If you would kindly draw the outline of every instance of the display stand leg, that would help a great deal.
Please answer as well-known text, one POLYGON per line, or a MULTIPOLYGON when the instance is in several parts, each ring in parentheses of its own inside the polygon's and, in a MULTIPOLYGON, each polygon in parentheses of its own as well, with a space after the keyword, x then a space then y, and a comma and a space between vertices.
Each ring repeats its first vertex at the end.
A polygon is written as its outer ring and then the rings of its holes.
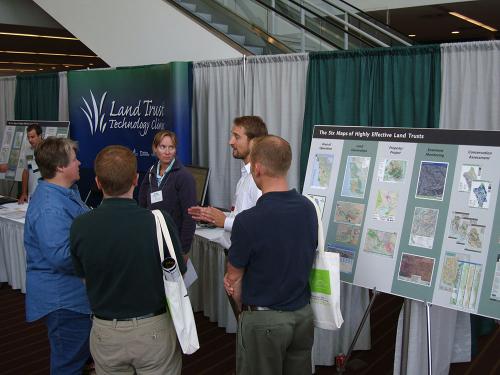
POLYGON ((411 300, 405 298, 403 308, 403 328, 402 337, 401 354, 400 375, 407 375, 408 354, 409 344, 410 328, 411 308, 411 300))
POLYGON ((427 326, 427 330, 428 360, 428 375, 432 375, 432 359, 431 340, 431 325, 430 312, 430 308, 431 304, 427 302, 426 303, 426 310, 427 326))
POLYGON ((336 365, 336 369, 338 373, 344 373, 346 370, 347 364, 349 360, 355 345, 359 337, 373 305, 378 293, 375 286, 372 291, 373 293, 368 306, 365 311, 361 321, 358 327, 352 342, 349 347, 346 355, 341 354, 335 357, 335 361, 336 365))

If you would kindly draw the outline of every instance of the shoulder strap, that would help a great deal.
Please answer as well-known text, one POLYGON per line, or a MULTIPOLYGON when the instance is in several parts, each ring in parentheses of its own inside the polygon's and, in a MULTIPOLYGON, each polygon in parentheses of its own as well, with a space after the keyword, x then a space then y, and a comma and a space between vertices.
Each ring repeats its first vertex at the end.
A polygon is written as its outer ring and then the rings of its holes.
POLYGON ((324 245, 325 240, 324 236, 323 225, 321 217, 320 209, 315 200, 308 195, 304 196, 309 199, 313 204, 315 208, 318 224, 318 246, 317 250, 321 252, 324 252, 324 245))
POLYGON ((158 246, 160 250, 160 258, 162 262, 164 258, 163 245, 163 239, 165 239, 170 256, 177 262, 177 258, 168 228, 164 216, 160 210, 153 210, 152 212, 155 218, 157 234, 158 246))

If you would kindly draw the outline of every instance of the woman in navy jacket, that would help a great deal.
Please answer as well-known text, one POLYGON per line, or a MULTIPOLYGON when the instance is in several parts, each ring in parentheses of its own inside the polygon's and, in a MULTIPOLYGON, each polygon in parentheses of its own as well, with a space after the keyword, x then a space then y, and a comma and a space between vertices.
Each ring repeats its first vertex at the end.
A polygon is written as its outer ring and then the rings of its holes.
POLYGON ((139 205, 152 210, 156 209, 160 209, 169 213, 173 219, 178 229, 182 247, 184 254, 188 253, 190 249, 194 234, 196 225, 191 216, 187 214, 187 209, 198 204, 196 196, 196 188, 195 181, 192 175, 176 157, 176 153, 177 139, 175 133, 167 130, 162 130, 155 135, 153 142, 152 148, 158 160, 149 170, 144 177, 139 192, 139 205))

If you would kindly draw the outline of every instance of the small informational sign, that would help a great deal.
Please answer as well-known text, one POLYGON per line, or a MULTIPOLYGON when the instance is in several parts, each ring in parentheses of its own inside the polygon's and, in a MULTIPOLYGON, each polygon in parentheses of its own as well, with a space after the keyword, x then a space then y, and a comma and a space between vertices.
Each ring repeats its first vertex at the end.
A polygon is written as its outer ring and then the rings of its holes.
POLYGON ((0 164, 8 164, 8 169, 6 173, 0 173, 0 179, 16 181, 22 181, 22 171, 27 168, 26 161, 26 154, 30 152, 31 147, 27 139, 27 127, 33 124, 38 124, 42 129, 42 134, 43 138, 53 136, 67 138, 69 129, 69 121, 43 121, 13 120, 7 122, 3 136, 0 151, 0 164))

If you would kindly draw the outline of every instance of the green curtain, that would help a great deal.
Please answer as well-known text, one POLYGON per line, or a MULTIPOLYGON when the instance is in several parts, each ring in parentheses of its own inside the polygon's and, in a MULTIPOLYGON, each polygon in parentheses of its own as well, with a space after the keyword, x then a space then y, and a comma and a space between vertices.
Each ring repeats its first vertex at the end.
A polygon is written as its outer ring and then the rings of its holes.
POLYGON ((311 53, 309 61, 303 131, 302 136, 300 164, 301 186, 305 175, 314 125, 335 125, 395 127, 422 127, 435 128, 439 127, 439 117, 441 82, 440 59, 440 45, 425 46, 392 48, 381 48, 366 50, 326 52, 311 53))
POLYGON ((15 103, 15 119, 22 120, 48 120, 57 121, 59 110, 59 78, 58 73, 47 73, 45 74, 38 74, 17 76, 15 103))

